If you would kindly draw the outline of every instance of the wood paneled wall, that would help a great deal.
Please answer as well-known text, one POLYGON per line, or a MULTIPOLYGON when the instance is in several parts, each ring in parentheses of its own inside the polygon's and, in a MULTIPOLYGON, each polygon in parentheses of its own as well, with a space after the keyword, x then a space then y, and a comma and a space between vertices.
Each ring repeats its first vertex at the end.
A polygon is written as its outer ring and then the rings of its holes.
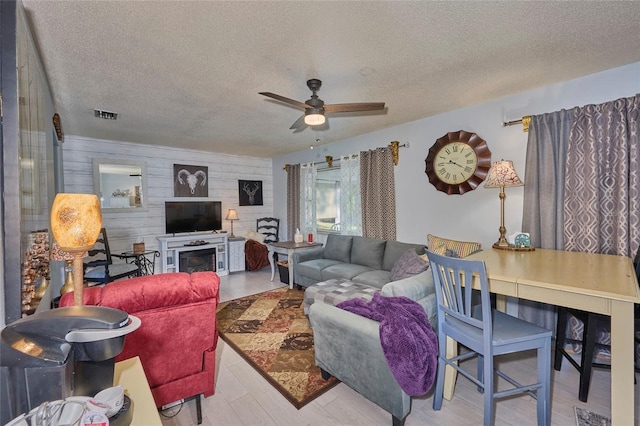
MULTIPOLYGON (((273 215, 273 202, 272 163, 271 159, 239 156, 117 141, 65 136, 63 151, 65 192, 80 193, 94 193, 92 159, 97 158, 115 160, 124 159, 146 162, 148 181, 147 195, 148 199, 148 210, 143 212, 103 212, 103 225, 107 230, 111 249, 114 254, 132 249, 132 244, 140 239, 144 239, 146 249, 157 249, 159 245, 156 237, 165 234, 164 202, 174 200, 187 201, 189 198, 174 198, 173 164, 208 166, 209 198, 190 198, 195 200, 222 201, 223 229, 229 231, 231 222, 224 220, 227 210, 231 208, 237 209, 240 220, 234 222, 234 235, 243 236, 248 230, 255 230, 256 218, 273 215), (263 206, 238 206, 238 179, 249 180, 261 180, 263 184, 263 206)), ((160 259, 156 259, 156 273, 161 270, 160 259)))

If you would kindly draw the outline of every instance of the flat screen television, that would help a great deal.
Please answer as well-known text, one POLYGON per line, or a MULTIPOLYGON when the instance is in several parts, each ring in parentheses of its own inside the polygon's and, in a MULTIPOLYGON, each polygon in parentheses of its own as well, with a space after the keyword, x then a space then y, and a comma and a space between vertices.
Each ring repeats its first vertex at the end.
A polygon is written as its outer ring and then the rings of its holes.
POLYGON ((166 234, 173 234, 204 231, 216 231, 222 229, 222 222, 221 201, 182 201, 180 202, 165 202, 165 216, 166 234))

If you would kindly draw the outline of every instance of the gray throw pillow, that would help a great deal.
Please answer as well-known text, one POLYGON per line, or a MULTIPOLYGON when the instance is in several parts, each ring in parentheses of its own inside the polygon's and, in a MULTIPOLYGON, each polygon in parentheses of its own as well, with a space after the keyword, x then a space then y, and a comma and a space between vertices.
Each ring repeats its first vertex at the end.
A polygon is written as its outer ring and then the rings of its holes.
POLYGON ((429 266, 429 262, 417 254, 415 249, 409 249, 403 253, 403 254, 395 263, 390 273, 390 277, 391 281, 395 281, 413 276, 427 270, 429 266))
POLYGON ((460 258, 459 254, 454 250, 450 249, 446 249, 445 254, 445 256, 455 258, 460 258))

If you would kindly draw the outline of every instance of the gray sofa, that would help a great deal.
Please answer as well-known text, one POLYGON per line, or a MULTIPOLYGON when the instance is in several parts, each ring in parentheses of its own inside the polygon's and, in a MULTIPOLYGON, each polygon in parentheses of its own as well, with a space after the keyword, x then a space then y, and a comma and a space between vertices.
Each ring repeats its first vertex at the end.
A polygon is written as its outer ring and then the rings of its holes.
POLYGON ((391 281, 390 273, 394 265, 404 252, 411 248, 415 249, 418 254, 423 254, 425 245, 413 244, 354 236, 330 234, 324 247, 298 251, 293 254, 294 283, 304 288, 322 281, 341 278, 348 279, 354 282, 380 288, 391 281))
MULTIPOLYGON (((325 379, 332 375, 391 414, 394 426, 403 425, 411 407, 411 397, 401 389, 389 368, 380 343, 378 322, 355 314, 325 303, 313 303, 309 309, 309 318, 314 335, 315 361, 320 368, 325 379)), ((403 253, 410 248, 424 251, 424 246, 393 241, 373 240, 361 237, 330 235, 325 248, 307 250, 294 253, 294 281, 307 287, 317 282, 335 278, 343 278, 377 287, 384 296, 405 296, 419 303, 424 309, 431 324, 435 330, 437 310, 433 277, 430 269, 397 281, 390 281, 390 270, 403 253)))

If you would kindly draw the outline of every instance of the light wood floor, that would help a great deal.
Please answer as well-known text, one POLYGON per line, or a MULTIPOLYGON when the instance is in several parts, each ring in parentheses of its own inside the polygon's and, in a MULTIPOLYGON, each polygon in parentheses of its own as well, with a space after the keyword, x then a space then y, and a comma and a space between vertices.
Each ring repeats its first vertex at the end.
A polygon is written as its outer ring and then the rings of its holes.
MULTIPOLYGON (((298 411, 228 346, 221 338, 218 343, 215 394, 202 402, 203 425, 390 425, 392 416, 342 383, 298 411)), ((577 398, 578 380, 579 376, 576 370, 565 361, 561 372, 552 369, 552 425, 575 425, 574 406, 585 408, 610 418, 610 371, 594 369, 588 404, 582 403, 577 398)), ((445 400, 440 411, 433 411, 431 393, 423 397, 413 398, 411 412, 406 420, 406 425, 445 425, 450 426, 477 425, 482 423, 482 396, 467 378, 459 377, 452 401, 445 400)), ((221 278, 221 302, 251 294, 255 294, 281 286, 277 272, 274 282, 270 282, 270 268, 260 271, 234 274, 221 278)), ((496 406, 496 425, 528 426, 536 424, 536 404, 534 399, 528 396, 520 396, 500 400, 496 406)), ((163 412, 168 418, 161 416, 164 426, 185 426, 196 425, 195 402, 189 401, 181 407, 173 407, 163 412)), ((506 360, 500 364, 500 369, 524 382, 535 377, 535 354, 524 358, 506 360)), ((640 399, 637 384, 634 397, 636 425, 640 425, 640 399)))

